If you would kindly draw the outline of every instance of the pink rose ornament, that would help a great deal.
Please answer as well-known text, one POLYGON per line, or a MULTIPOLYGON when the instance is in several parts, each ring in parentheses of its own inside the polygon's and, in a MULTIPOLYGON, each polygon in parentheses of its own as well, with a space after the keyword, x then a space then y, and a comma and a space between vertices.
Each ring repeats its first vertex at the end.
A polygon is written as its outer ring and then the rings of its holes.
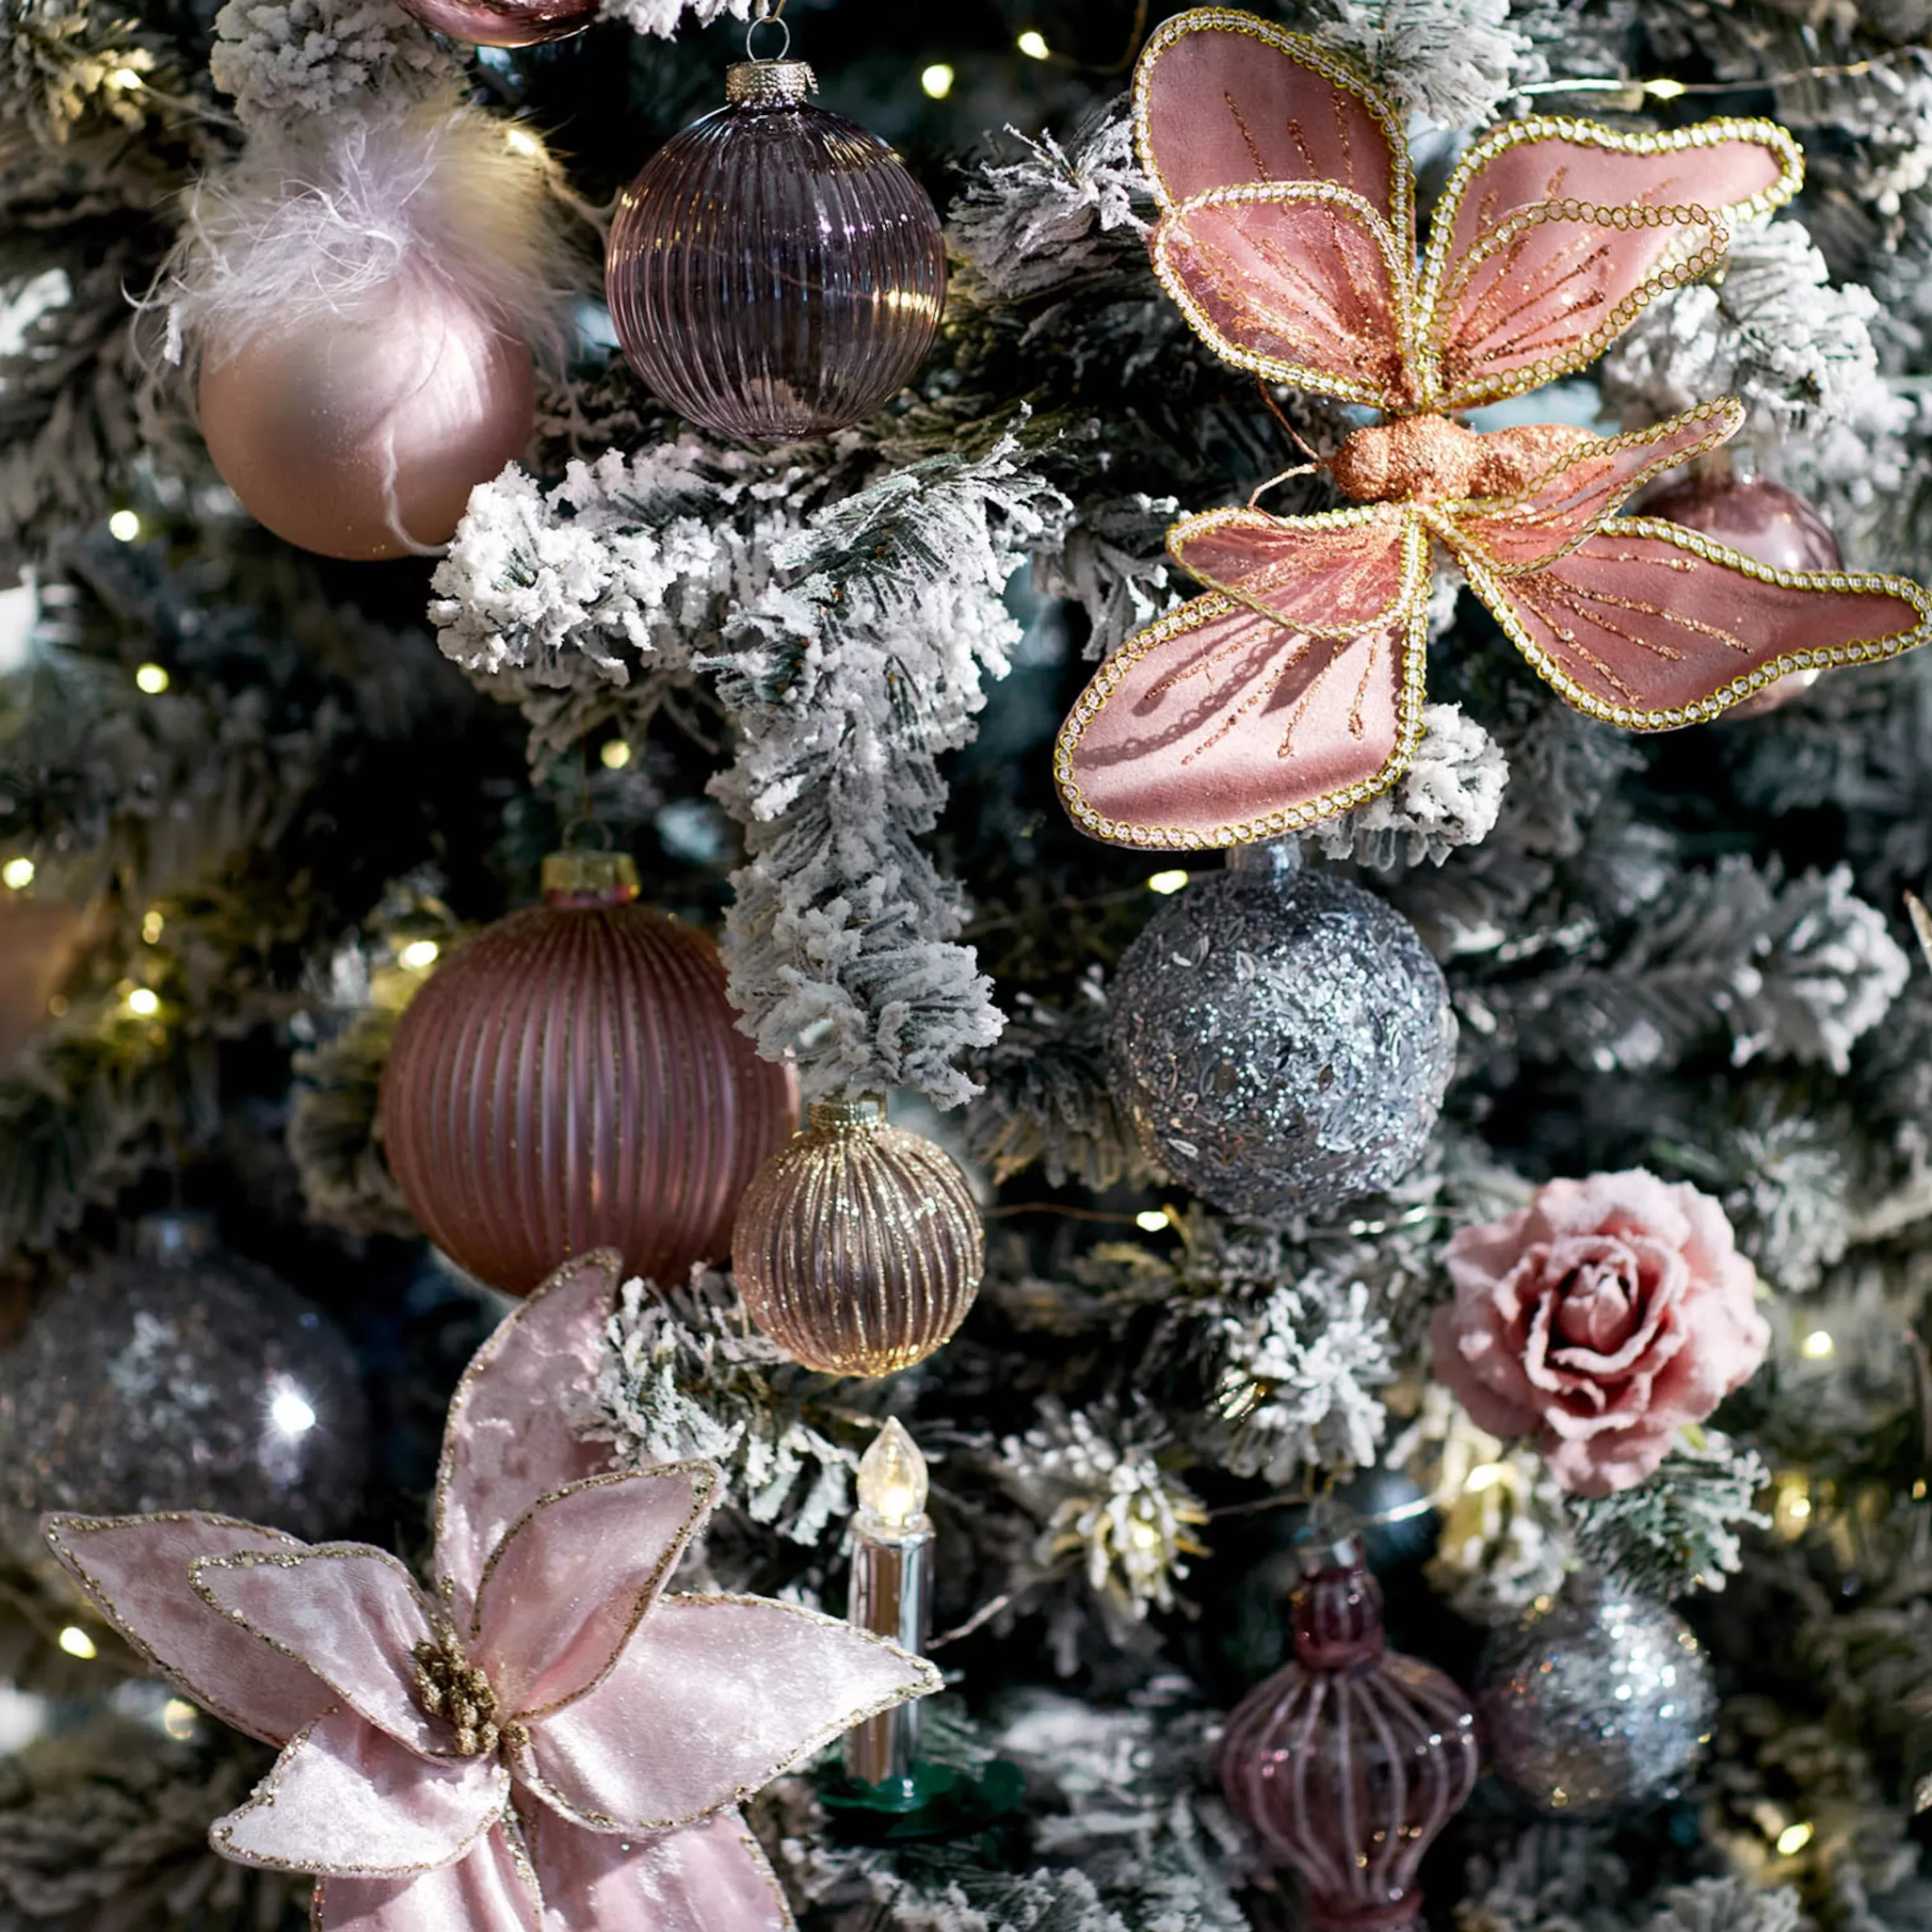
POLYGON ((1435 1371, 1482 1429, 1505 1438, 1534 1435, 1554 1476, 1575 1494, 1597 1497, 1637 1485, 1657 1470, 1680 1427, 1701 1421, 1759 1367, 1769 1344, 1769 1326, 1754 1307, 1755 1270, 1736 1250, 1732 1228, 1719 1204, 1695 1188, 1635 1170, 1547 1183, 1525 1208, 1500 1221, 1459 1229, 1445 1254, 1456 1296, 1435 1319, 1431 1336, 1435 1371))
POLYGON ((250 1800, 211 1828, 214 1849, 241 1864, 315 1875, 315 1925, 336 1932, 784 1932, 789 1912, 737 1806, 791 1764, 867 1717, 938 1686, 931 1666, 841 1621, 777 1600, 665 1592, 666 1581, 710 1511, 722 1477, 704 1461, 622 1473, 568 1426, 559 1398, 592 1371, 621 1262, 601 1252, 567 1264, 502 1324, 473 1360, 452 1403, 437 1488, 434 1588, 425 1591, 394 1557, 361 1545, 306 1546, 275 1530, 208 1515, 44 1519, 49 1545, 129 1642, 191 1699, 282 1753, 250 1800))

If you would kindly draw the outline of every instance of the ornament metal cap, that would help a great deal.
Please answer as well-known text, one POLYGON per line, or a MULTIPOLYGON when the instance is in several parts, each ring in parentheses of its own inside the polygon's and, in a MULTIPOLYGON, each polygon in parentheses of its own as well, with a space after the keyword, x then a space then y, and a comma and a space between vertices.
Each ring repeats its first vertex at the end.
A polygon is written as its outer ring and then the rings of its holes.
POLYGON ((592 907, 627 904, 638 898, 641 888, 635 863, 628 854, 588 850, 564 850, 547 854, 542 863, 540 881, 544 902, 553 907, 592 907))
POLYGON ((768 107, 803 105, 818 86, 813 70, 807 62, 782 60, 749 60, 733 64, 727 68, 725 83, 727 103, 731 105, 768 107))

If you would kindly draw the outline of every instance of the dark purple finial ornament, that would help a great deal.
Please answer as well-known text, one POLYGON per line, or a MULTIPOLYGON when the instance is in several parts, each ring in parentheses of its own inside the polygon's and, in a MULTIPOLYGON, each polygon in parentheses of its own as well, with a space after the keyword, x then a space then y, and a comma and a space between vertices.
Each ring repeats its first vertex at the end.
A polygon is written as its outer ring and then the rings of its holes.
POLYGON ((1296 1657, 1245 1698, 1228 1720, 1220 1760, 1220 1778, 1231 1808, 1257 1835, 1275 1862, 1293 1867, 1306 1883, 1309 1922, 1323 1932, 1385 1932, 1411 1924, 1422 1907, 1416 1872, 1429 1845, 1468 1798, 1479 1770, 1475 1718, 1460 1688, 1430 1664, 1385 1651, 1379 1587, 1367 1570, 1358 1538, 1329 1531, 1302 1549, 1303 1580, 1290 1600, 1296 1657))

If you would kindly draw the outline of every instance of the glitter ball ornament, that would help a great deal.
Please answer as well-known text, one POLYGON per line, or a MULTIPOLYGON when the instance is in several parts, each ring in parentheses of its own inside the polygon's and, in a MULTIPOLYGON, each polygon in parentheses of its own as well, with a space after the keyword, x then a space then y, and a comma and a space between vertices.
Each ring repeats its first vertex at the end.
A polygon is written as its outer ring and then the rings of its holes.
POLYGON ((1567 1816, 1594 1814, 1673 1798, 1709 1732, 1716 1707, 1707 1661, 1690 1626, 1666 1606, 1592 1572, 1577 1572, 1561 1588, 1492 1639, 1479 1672, 1476 1700, 1491 1764, 1506 1781, 1539 1808, 1567 1816))
POLYGON ((956 1332, 972 1303, 984 1269, 985 1231, 963 1173, 947 1154, 925 1137, 888 1125, 877 1100, 824 1101, 811 1107, 807 1127, 761 1170, 744 1194, 731 1244, 737 1286, 752 1319, 769 1337, 807 1367, 834 1374, 881 1377, 930 1356, 956 1332))
POLYGON ((1302 1546, 1303 1580, 1291 1598, 1295 1657, 1241 1701, 1228 1720, 1220 1753, 1220 1774, 1231 1809, 1255 1832, 1274 1861, 1293 1867, 1306 1882, 1309 1922, 1335 1932, 1387 1932, 1414 1922, 1422 1904, 1416 1873, 1429 1845, 1468 1797, 1479 1769, 1474 1718, 1455 1683, 1430 1664, 1385 1651, 1380 1595, 1355 1538, 1331 1536, 1302 1546))
MULTIPOLYGON (((1775 569, 1816 573, 1842 570, 1842 554, 1833 535, 1810 504, 1790 489, 1769 481, 1738 480, 1727 463, 1684 481, 1644 501, 1641 513, 1682 524, 1775 569)), ((1814 685, 1822 673, 1814 668, 1791 672, 1732 708, 1732 717, 1757 716, 1778 709, 1814 685)))
POLYGON ((534 380, 530 349, 452 284, 427 278, 394 282, 366 296, 232 344, 213 343, 204 353, 199 390, 200 426, 215 467, 249 513, 286 541, 321 555, 360 561, 398 556, 447 543, 464 511, 471 490, 522 453, 534 424, 534 380))
POLYGON ((43 1556, 36 1518, 47 1509, 101 1514, 200 1509, 268 1522, 307 1538, 324 1538, 351 1525, 362 1496, 369 1420, 353 1355, 340 1331, 315 1307, 270 1274, 221 1249, 200 1218, 175 1212, 148 1216, 138 1225, 134 1256, 104 1260, 73 1276, 40 1306, 20 1340, 0 1356, 0 1517, 7 1548, 28 1559, 43 1556))
POLYGON ((1443 975, 1410 926, 1380 899, 1322 872, 1303 870, 1292 844, 1234 848, 1228 870, 1197 878, 1154 916, 1123 957, 1111 989, 1105 1051, 1109 1091, 1150 1158, 1212 1203, 1243 1218, 1265 1223, 1323 1211, 1398 1179, 1419 1158, 1433 1130, 1453 1063, 1456 1027, 1443 975))
POLYGON ((845 427, 871 414, 908 382, 931 345, 943 308, 947 272, 940 224, 929 197, 886 143, 853 122, 807 104, 812 72, 799 61, 745 61, 727 72, 727 104, 676 136, 652 159, 624 196, 609 233, 606 288, 614 326, 630 364, 653 392, 694 423, 745 441, 778 441, 845 427))
POLYGON ((759 1166, 794 1129, 799 1104, 791 1069, 762 1059, 737 1026, 715 944, 682 922, 637 904, 637 875, 627 857, 562 852, 544 865, 545 902, 489 926, 442 964, 405 1011, 384 1073, 381 1108, 388 1161, 411 1212, 437 1246, 479 1279, 508 1294, 526 1294, 566 1258, 603 1246, 619 1250, 630 1269, 663 1282, 680 1281, 696 1261, 724 1257, 739 1195, 759 1166))
POLYGON ((600 0, 401 0, 406 10, 431 29, 469 44, 502 48, 524 47, 572 36, 584 30, 597 16, 600 0))

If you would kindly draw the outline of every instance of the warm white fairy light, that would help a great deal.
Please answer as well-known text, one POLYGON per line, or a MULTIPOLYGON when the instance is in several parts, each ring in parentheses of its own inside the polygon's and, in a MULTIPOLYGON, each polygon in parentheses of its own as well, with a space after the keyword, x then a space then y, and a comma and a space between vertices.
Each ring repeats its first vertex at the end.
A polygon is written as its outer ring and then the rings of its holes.
POLYGON ((400 948, 397 956, 399 964, 408 971, 423 971, 433 965, 440 956, 440 947, 436 941, 427 938, 407 942, 400 948))
POLYGON ((131 542, 139 536, 142 527, 139 516, 131 510, 123 509, 114 512, 108 519, 108 526, 110 535, 122 543, 131 542))
POLYGON ((0 867, 0 880, 7 888, 17 891, 23 890, 33 881, 36 870, 33 860, 23 856, 10 859, 0 867))
POLYGON ((60 1648, 67 1654, 84 1661, 92 1660, 98 1655, 97 1646, 87 1631, 76 1625, 68 1625, 60 1631, 57 1640, 60 1648))
POLYGON ((1167 1228, 1170 1224, 1170 1217, 1165 1209, 1150 1209, 1139 1212, 1135 1216, 1136 1225, 1144 1232, 1158 1232, 1167 1228))
POLYGON ((126 995, 125 1004, 128 1011, 138 1018, 152 1018, 159 1013, 161 1002, 159 995, 151 988, 136 986, 126 995))
POLYGON ((1149 877, 1146 881, 1147 890, 1157 894, 1168 896, 1179 892, 1188 883, 1190 874, 1184 869, 1174 869, 1160 871, 1149 877))
POLYGON ((931 99, 939 100, 946 98, 951 92, 956 80, 956 72, 952 66, 944 63, 935 63, 926 67, 920 75, 920 84, 923 90, 931 99))
POLYGON ((1042 61, 1050 58, 1050 49, 1043 36, 1037 30, 1027 30, 1019 35, 1017 43, 1019 52, 1029 58, 1042 61))
POLYGON ((169 687, 171 681, 168 672, 160 665, 151 662, 143 663, 136 669, 134 678, 138 688, 146 695, 157 696, 165 692, 169 687))
POLYGON ((600 760, 605 768, 613 770, 623 770, 631 762, 632 753, 629 744, 621 739, 614 739, 606 742, 600 749, 600 760))

